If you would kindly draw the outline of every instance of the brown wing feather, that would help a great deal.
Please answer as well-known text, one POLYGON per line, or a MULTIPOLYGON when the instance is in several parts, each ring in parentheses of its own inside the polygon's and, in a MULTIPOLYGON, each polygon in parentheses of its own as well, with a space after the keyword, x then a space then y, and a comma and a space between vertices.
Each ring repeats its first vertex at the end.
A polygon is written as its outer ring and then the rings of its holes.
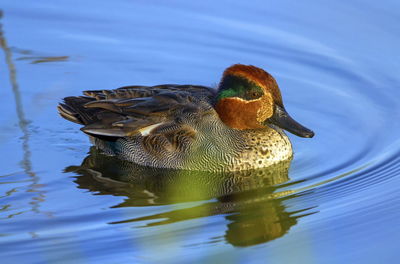
POLYGON ((153 132, 147 136, 143 138, 142 145, 145 150, 149 153, 155 156, 165 154, 165 152, 184 152, 189 149, 191 144, 196 137, 196 131, 189 126, 183 125, 178 125, 173 122, 171 122, 158 126, 160 127, 155 128, 153 132))
POLYGON ((85 125, 81 130, 94 136, 103 136, 120 137, 129 136, 139 133, 143 133, 147 128, 155 129, 158 125, 164 128, 167 126, 174 127, 174 120, 178 114, 188 108, 198 108, 202 105, 198 102, 206 102, 210 103, 215 93, 212 89, 204 86, 182 85, 161 85, 152 87, 142 86, 132 86, 111 90, 84 91, 85 96, 75 97, 68 97, 64 99, 64 103, 60 104, 58 108, 61 116, 73 122, 85 125))

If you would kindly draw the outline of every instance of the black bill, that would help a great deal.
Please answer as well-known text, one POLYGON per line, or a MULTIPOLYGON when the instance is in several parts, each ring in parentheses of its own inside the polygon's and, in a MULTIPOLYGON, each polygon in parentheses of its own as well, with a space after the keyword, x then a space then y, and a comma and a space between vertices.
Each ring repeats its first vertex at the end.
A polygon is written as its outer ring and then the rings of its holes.
POLYGON ((265 121, 267 122, 275 125, 285 130, 298 136, 307 138, 311 138, 314 136, 314 132, 311 130, 303 126, 297 122, 292 118, 290 116, 283 107, 282 107, 275 105, 275 110, 273 116, 267 120, 265 121))

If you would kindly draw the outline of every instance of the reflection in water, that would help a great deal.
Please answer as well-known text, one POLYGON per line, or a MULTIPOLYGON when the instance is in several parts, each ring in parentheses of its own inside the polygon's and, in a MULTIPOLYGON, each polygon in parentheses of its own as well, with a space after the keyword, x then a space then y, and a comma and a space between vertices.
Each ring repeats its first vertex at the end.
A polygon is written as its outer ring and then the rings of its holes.
MULTIPOLYGON (((12 57, 12 52, 8 45, 3 31, 3 27, 0 22, 0 46, 4 52, 6 61, 6 64, 9 71, 9 78, 11 83, 12 89, 14 96, 16 108, 18 119, 18 123, 23 135, 22 138, 22 144, 24 155, 22 165, 24 169, 27 174, 33 177, 35 176, 32 170, 32 166, 30 160, 31 152, 29 148, 29 141, 28 122, 25 117, 22 104, 21 95, 17 81, 16 74, 16 69, 12 57)), ((3 15, 2 11, 0 9, 0 19, 2 19, 3 15)))
MULTIPOLYGON (((17 80, 16 68, 13 61, 12 54, 12 49, 8 46, 6 38, 3 29, 2 23, 0 23, 0 46, 3 51, 5 55, 6 63, 9 73, 9 77, 11 84, 12 89, 14 96, 16 109, 18 120, 18 124, 20 129, 22 133, 22 141, 23 157, 21 163, 23 169, 25 174, 29 176, 32 183, 30 185, 28 191, 36 194, 36 197, 33 197, 30 203, 32 205, 31 209, 33 212, 40 213, 40 202, 45 200, 45 193, 37 188, 40 187, 39 181, 39 177, 33 172, 31 160, 31 151, 29 145, 30 134, 28 128, 29 121, 25 117, 19 86, 17 80)), ((16 215, 23 213, 21 211, 7 216, 10 218, 16 215)), ((14 191, 13 189, 5 195, 11 195, 14 191)), ((2 19, 3 15, 2 9, 0 12, 0 19, 2 19)), ((0 208, 1 212, 3 208, 0 208)), ((50 214, 46 213, 48 215, 50 214)))
POLYGON ((16 60, 30 60, 32 64, 44 63, 51 62, 58 62, 67 61, 69 58, 69 56, 24 56, 26 57, 21 57, 16 60))
POLYGON ((214 173, 193 171, 163 170, 141 166, 100 153, 96 148, 92 147, 89 154, 80 166, 71 166, 66 168, 66 172, 75 172, 79 174, 75 181, 79 188, 87 189, 103 195, 107 194, 127 197, 124 202, 113 207, 149 206, 173 204, 194 201, 205 201, 203 204, 188 208, 171 210, 167 212, 110 223, 113 224, 146 221, 146 226, 162 225, 186 220, 214 215, 224 215, 228 222, 224 240, 235 246, 247 246, 266 242, 282 236, 296 223, 298 218, 316 212, 304 212, 312 208, 289 212, 285 206, 284 201, 291 198, 291 191, 278 192, 281 187, 287 187, 288 173, 290 162, 284 162, 263 170, 256 170, 231 173, 214 173))

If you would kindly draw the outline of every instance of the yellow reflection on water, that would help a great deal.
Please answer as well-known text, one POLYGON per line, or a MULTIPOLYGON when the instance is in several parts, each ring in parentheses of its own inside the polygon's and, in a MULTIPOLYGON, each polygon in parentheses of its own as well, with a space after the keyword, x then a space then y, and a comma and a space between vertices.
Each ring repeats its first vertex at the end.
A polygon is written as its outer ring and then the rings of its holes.
POLYGON ((289 229, 297 223, 297 219, 311 213, 306 212, 309 208, 289 213, 283 202, 290 197, 291 191, 278 191, 289 180, 288 173, 290 161, 280 163, 266 169, 247 171, 223 173, 158 169, 145 167, 102 154, 94 146, 80 166, 72 166, 65 168, 67 172, 75 172, 80 175, 75 180, 79 188, 95 191, 99 194, 109 194, 117 196, 126 196, 124 202, 113 207, 124 207, 169 205, 168 211, 109 223, 114 224, 141 222, 146 227, 162 226, 188 220, 206 221, 206 217, 217 215, 223 215, 226 221, 226 231, 223 239, 232 245, 241 247, 264 243, 280 237, 287 233, 289 229))

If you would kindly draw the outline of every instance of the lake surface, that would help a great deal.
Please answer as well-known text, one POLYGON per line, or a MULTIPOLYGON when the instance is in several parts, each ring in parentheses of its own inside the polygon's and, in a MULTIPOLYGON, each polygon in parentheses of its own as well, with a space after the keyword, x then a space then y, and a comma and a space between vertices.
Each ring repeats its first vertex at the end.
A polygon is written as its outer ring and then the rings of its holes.
POLYGON ((2 1, 0 71, 0 253, 1 263, 397 263, 400 237, 400 103, 400 74, 400 1, 375 1, 247 1, 242 3, 231 1, 81 1, 7 1, 2 1), (63 97, 80 94, 83 90, 115 88, 132 84, 151 85, 166 83, 217 85, 224 69, 235 63, 252 64, 265 69, 275 76, 281 88, 286 107, 295 119, 315 131, 315 138, 305 139, 290 135, 295 153, 292 163, 242 175, 230 175, 150 170, 104 156, 93 148, 78 126, 59 117, 55 108, 63 97))

